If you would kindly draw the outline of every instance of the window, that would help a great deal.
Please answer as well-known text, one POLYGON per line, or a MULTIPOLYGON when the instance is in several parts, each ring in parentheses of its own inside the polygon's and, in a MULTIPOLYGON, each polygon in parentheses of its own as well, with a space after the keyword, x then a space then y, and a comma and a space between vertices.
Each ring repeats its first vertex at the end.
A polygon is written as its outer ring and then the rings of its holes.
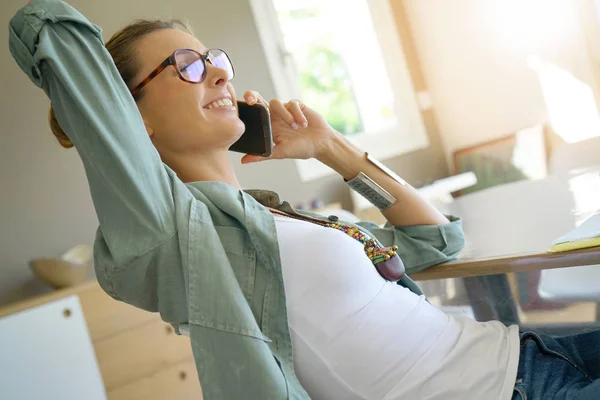
MULTIPOLYGON (((250 0, 278 97, 284 99, 299 98, 324 115, 332 126, 366 151, 381 159, 428 146, 428 141, 390 8, 387 0, 250 0)), ((315 160, 297 161, 301 179, 309 180, 323 176, 331 171, 315 160)))

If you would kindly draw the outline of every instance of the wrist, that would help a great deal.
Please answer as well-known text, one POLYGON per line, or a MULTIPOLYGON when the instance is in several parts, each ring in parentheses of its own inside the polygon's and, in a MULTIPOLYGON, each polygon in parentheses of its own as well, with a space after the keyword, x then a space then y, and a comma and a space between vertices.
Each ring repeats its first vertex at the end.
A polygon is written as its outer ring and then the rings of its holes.
POLYGON ((345 138, 342 134, 335 132, 333 136, 328 140, 323 142, 323 146, 316 159, 328 166, 341 175, 344 179, 349 180, 357 176, 361 171, 361 167, 364 161, 365 154, 362 150, 345 138))

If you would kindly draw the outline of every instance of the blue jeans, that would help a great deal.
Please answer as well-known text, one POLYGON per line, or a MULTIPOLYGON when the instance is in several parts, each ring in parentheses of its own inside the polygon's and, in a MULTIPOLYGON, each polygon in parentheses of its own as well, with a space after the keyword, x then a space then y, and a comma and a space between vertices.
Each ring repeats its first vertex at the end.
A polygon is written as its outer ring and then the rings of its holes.
POLYGON ((536 333, 526 332, 521 334, 520 358, 513 400, 591 400, 600 399, 600 329, 576 335, 563 337, 552 337, 536 333))

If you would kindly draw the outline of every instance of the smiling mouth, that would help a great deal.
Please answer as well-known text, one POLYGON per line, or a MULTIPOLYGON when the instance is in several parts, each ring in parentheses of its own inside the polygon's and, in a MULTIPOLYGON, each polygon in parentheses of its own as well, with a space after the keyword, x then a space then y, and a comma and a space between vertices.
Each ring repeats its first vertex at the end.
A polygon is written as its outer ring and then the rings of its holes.
POLYGON ((213 102, 204 107, 206 109, 211 109, 225 107, 229 107, 233 106, 233 102, 229 99, 228 98, 224 98, 213 102))

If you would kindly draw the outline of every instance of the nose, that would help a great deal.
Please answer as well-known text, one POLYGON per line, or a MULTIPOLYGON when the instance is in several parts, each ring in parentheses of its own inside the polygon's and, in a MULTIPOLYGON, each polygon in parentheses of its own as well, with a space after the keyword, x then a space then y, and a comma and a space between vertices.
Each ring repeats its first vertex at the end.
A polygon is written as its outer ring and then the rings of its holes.
POLYGON ((228 74, 226 70, 217 67, 213 65, 209 62, 206 63, 207 72, 207 76, 206 81, 209 86, 214 87, 225 86, 228 82, 228 74))

